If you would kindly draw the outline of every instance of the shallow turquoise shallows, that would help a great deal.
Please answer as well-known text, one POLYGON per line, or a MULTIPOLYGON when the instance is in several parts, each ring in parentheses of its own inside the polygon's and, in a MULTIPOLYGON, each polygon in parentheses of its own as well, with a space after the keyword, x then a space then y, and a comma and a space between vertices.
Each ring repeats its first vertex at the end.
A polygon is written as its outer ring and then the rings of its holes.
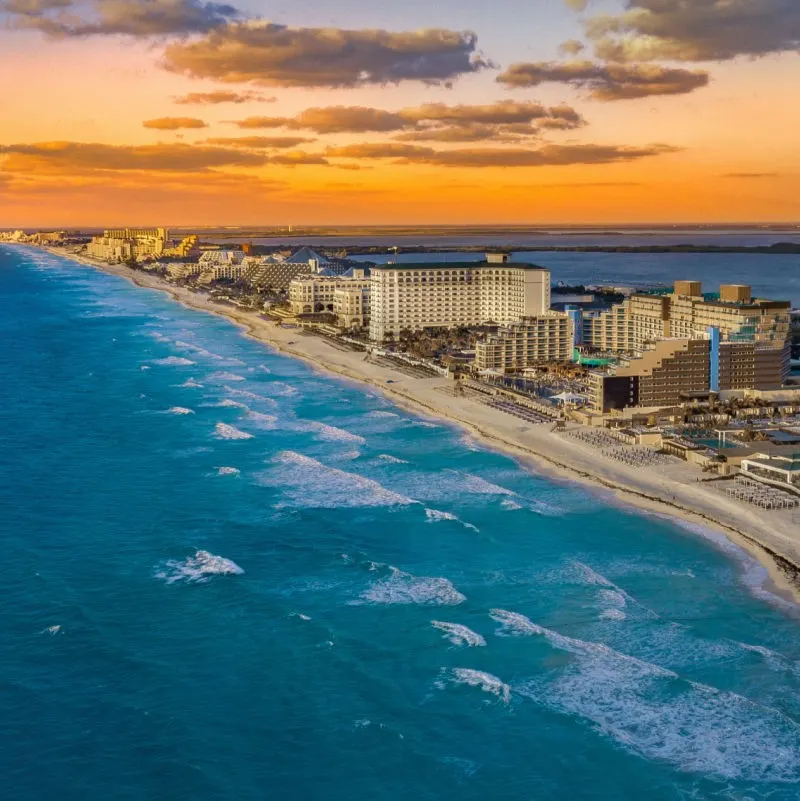
POLYGON ((82 801, 177 799, 293 800, 642 801, 697 799, 793 801, 800 795, 800 629, 792 607, 759 589, 763 570, 722 539, 613 506, 608 498, 531 473, 449 427, 411 415, 365 387, 327 377, 248 338, 224 319, 185 309, 163 295, 32 249, 0 249, 0 533, 5 562, 0 623, 0 762, 3 799, 82 801))

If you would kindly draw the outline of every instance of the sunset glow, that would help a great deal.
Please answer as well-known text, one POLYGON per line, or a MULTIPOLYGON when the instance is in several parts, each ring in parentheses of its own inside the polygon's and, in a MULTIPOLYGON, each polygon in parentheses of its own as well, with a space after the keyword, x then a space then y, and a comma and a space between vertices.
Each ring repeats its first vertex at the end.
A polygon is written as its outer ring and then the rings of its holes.
POLYGON ((502 0, 488 8, 448 0, 387 5, 348 0, 341 4, 291 4, 282 8, 251 0, 232 6, 187 0, 7 0, 0 2, 0 83, 4 86, 0 122, 0 226, 283 224, 519 223, 552 224, 796 221, 800 217, 798 128, 800 111, 794 101, 800 76, 800 7, 773 0, 667 2, 651 0, 502 0))

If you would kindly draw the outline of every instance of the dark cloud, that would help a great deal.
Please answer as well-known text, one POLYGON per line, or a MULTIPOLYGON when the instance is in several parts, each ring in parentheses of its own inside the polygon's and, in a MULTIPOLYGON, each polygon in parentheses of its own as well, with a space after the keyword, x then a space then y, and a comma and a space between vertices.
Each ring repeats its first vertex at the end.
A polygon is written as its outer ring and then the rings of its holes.
POLYGON ((220 137, 210 138, 204 141, 204 144, 226 147, 235 147, 253 149, 280 149, 296 147, 298 145, 312 142, 315 140, 304 137, 294 136, 276 136, 272 137, 264 136, 251 136, 247 137, 220 137))
POLYGON ((264 22, 231 23, 212 31, 199 40, 172 43, 165 51, 162 65, 168 70, 194 77, 211 78, 227 82, 252 82, 265 86, 310 87, 351 87, 369 84, 385 84, 411 80, 442 85, 463 74, 476 72, 491 65, 476 52, 476 37, 473 33, 434 29, 398 33, 381 30, 350 30, 331 28, 295 28, 264 22))
POLYGON ((16 172, 82 174, 93 171, 134 171, 203 172, 219 167, 232 166, 239 167, 258 166, 267 162, 265 156, 241 149, 191 145, 181 143, 134 146, 71 142, 43 142, 45 143, 0 145, 0 156, 6 156, 2 166, 6 172, 16 172))
POLYGON ((277 98, 265 95, 255 92, 238 92, 234 91, 218 90, 219 91, 190 93, 183 96, 177 97, 173 101, 178 105, 214 105, 231 103, 232 104, 240 104, 252 102, 275 102, 277 98))
POLYGON ((707 72, 645 64, 602 64, 589 61, 570 61, 566 62, 538 62, 513 64, 495 80, 511 88, 537 86, 544 83, 555 82, 588 89, 591 98, 601 101, 614 101, 656 96, 685 94, 707 85, 710 79, 707 72))
POLYGON ((166 117, 162 118, 152 119, 143 122, 143 127, 154 130, 171 131, 186 129, 200 129, 208 127, 204 121, 196 118, 178 117, 166 117))
POLYGON ((587 35, 594 40, 597 55, 604 59, 623 62, 659 60, 696 61, 711 61, 731 59, 741 55, 757 56, 800 49, 800 3, 795 0, 627 0, 627 8, 622 14, 595 16, 586 23, 587 35))
POLYGON ((330 157, 360 159, 394 159, 398 162, 441 166, 482 168, 487 167, 529 167, 601 164, 632 161, 651 156, 672 152, 677 149, 662 145, 655 145, 640 147, 629 147, 605 145, 545 145, 536 149, 526 148, 469 148, 450 150, 437 150, 433 148, 399 143, 366 143, 328 149, 326 154, 330 157))
POLYGON ((161 36, 174 34, 205 33, 238 17, 239 11, 231 5, 199 0, 91 0, 88 9, 69 0, 7 0, 0 7, 14 17, 13 23, 16 27, 36 29, 52 37, 77 37, 118 34, 139 37, 161 36), (82 10, 89 11, 85 17, 76 13, 82 10))

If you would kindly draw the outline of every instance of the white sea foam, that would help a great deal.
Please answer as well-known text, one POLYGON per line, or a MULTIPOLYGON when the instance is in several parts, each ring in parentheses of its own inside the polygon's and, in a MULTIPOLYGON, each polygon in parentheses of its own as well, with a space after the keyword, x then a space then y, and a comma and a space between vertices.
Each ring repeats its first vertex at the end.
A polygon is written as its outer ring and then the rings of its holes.
POLYGON ((159 331, 149 331, 149 336, 157 341, 162 342, 171 342, 170 338, 159 331))
POLYGON ((484 637, 465 626, 460 624, 434 620, 431 622, 433 627, 443 632, 443 637, 452 643, 457 646, 481 647, 486 646, 486 641, 484 637))
POLYGON ((600 617, 616 619, 620 619, 619 616, 610 616, 605 613, 612 609, 623 613, 626 609, 631 613, 650 619, 656 619, 660 616, 654 611, 642 604, 615 583, 586 564, 576 560, 572 564, 579 578, 583 583, 602 588, 597 591, 596 597, 600 605, 604 607, 600 617))
POLYGON ((624 748, 651 760, 663 761, 682 771, 740 781, 795 783, 800 780, 800 726, 776 710, 762 706, 738 695, 679 678, 676 674, 595 643, 587 643, 543 630, 550 643, 575 655, 575 661, 564 666, 556 679, 538 679, 514 689, 520 694, 557 711, 590 721, 597 730, 624 748))
POLYGON ((237 408, 249 411, 249 408, 243 403, 235 401, 231 399, 224 399, 221 401, 210 405, 216 408, 237 408))
POLYGON ((274 408, 278 406, 278 403, 272 398, 257 394, 250 391, 228 386, 226 385, 224 388, 226 392, 234 397, 238 397, 246 399, 265 403, 274 408))
POLYGON ((218 439, 227 440, 246 440, 254 438, 252 434, 242 431, 233 426, 219 422, 215 428, 215 435, 218 439))
POLYGON ((444 681, 439 681, 439 686, 443 687, 447 683, 458 685, 465 685, 479 688, 484 692, 495 696, 508 705, 511 694, 511 688, 497 677, 489 673, 469 668, 454 668, 443 671, 444 681))
POLYGON ((408 464, 409 462, 403 459, 393 456, 389 454, 379 454, 377 458, 382 461, 393 464, 408 464))
POLYGON ((520 510, 524 507, 522 505, 510 499, 506 499, 501 502, 501 506, 509 510, 520 510))
POLYGON ((276 381, 272 381, 265 384, 261 384, 265 391, 274 396, 292 396, 298 394, 298 390, 294 387, 284 382, 276 381))
POLYGON ((182 581, 188 583, 205 583, 215 575, 242 575, 244 571, 235 562, 204 550, 198 550, 195 554, 181 561, 177 560, 169 560, 163 563, 156 571, 156 577, 164 580, 167 584, 171 584, 182 581))
POLYGON ((303 613, 297 612, 291 612, 289 616, 291 617, 295 617, 303 621, 310 621, 312 618, 308 615, 303 613))
POLYGON ((203 388, 203 384, 200 383, 193 378, 189 378, 180 386, 184 388, 203 388))
POLYGON ((266 374, 271 374, 272 372, 270 368, 263 364, 258 365, 258 370, 266 374))
POLYGON ((221 361, 225 360, 225 357, 219 355, 211 352, 200 346, 182 341, 179 340, 175 342, 176 347, 193 352, 199 356, 211 359, 217 361, 221 361))
POLYGON ((466 596, 459 592, 448 579, 441 577, 418 577, 390 566, 390 576, 374 584, 361 595, 362 601, 376 604, 397 605, 417 604, 421 605, 444 606, 458 605, 466 600, 466 596))
POLYGON ((310 457, 291 451, 283 451, 272 460, 276 467, 260 476, 260 483, 267 486, 284 487, 284 493, 293 505, 309 508, 367 507, 405 505, 416 503, 411 499, 394 492, 375 481, 358 474, 328 466, 310 457))
POLYGON ((152 368, 148 365, 144 365, 140 366, 140 368, 141 371, 147 371, 151 369, 152 368))
POLYGON ((400 416, 398 414, 388 411, 376 410, 367 413, 364 417, 371 418, 397 418, 400 416))
POLYGON ((247 419, 253 422, 259 429, 272 430, 276 428, 278 419, 277 417, 252 410, 248 410, 247 415, 247 419))
POLYGON ((164 366, 191 366, 197 363, 183 357, 173 356, 163 358, 154 360, 153 364, 164 366))
POLYGON ((618 609, 611 608, 602 611, 599 615, 600 619, 606 620, 621 621, 626 619, 627 617, 625 613, 618 609))
POLYGON ((426 508, 425 510, 427 521, 430 523, 442 521, 452 521, 457 522, 463 526, 477 532, 479 529, 471 523, 467 523, 461 520, 454 514, 436 509, 426 508))
POLYGON ((488 481, 480 477, 463 473, 459 473, 462 489, 467 492, 477 494, 515 496, 514 492, 508 489, 488 481))
POLYGON ((62 632, 62 625, 52 625, 39 632, 42 634, 48 634, 54 636, 62 632))
POLYGON ((298 426, 299 430, 308 430, 314 432, 316 436, 325 441, 338 442, 350 442, 364 445, 366 441, 364 437, 350 432, 343 429, 328 425, 318 421, 302 420, 298 420, 298 426))
POLYGON ((222 466, 217 469, 217 476, 237 476, 240 474, 240 470, 238 468, 227 466, 222 466))
POLYGON ((169 414, 182 416, 185 415, 191 415, 195 413, 192 409, 177 406, 175 407, 171 407, 168 411, 169 414))
POLYGON ((208 379, 217 382, 242 382, 246 380, 244 376, 229 372, 222 371, 213 373, 208 376, 208 379))
POLYGON ((352 461, 359 458, 361 456, 361 452, 359 450, 353 449, 336 454, 331 456, 330 458, 335 459, 339 461, 352 461))

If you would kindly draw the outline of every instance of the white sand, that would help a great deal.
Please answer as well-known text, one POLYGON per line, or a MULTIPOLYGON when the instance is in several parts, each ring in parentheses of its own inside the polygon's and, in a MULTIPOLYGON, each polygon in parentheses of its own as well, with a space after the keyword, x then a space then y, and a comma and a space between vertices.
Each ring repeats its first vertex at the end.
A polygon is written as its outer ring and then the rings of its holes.
MULTIPOLYGON (((800 510, 765 512, 743 502, 732 500, 714 486, 696 481, 703 475, 698 469, 683 462, 645 469, 631 467, 602 456, 600 451, 563 434, 551 433, 549 424, 533 425, 468 398, 452 396, 452 382, 440 377, 420 379, 365 361, 365 354, 337 349, 323 338, 303 335, 299 329, 283 328, 253 312, 242 311, 231 305, 212 303, 207 296, 166 282, 156 276, 119 266, 104 265, 82 257, 67 256, 83 263, 122 276, 141 286, 166 291, 186 306, 229 317, 244 326, 252 336, 270 344, 276 350, 303 359, 327 371, 375 386, 395 402, 412 410, 455 422, 486 443, 556 477, 577 481, 595 488, 610 490, 622 501, 653 513, 664 514, 720 531, 732 541, 755 556, 769 571, 764 587, 785 598, 800 602, 800 510)), ((56 249, 54 255, 68 255, 56 249)))

